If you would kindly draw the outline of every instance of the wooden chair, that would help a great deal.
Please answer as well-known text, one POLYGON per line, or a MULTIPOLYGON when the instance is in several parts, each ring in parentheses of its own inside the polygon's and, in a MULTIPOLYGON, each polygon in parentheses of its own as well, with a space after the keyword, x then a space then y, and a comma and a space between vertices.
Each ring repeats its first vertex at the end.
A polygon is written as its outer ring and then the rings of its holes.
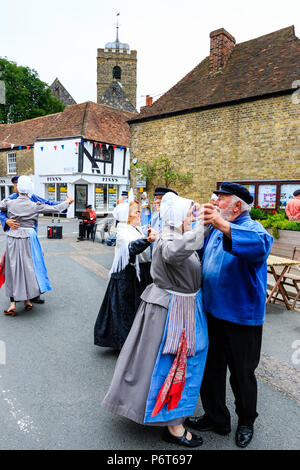
MULTIPOLYGON (((285 286, 294 288, 297 294, 295 294, 290 291, 286 291, 288 300, 293 299, 293 302, 290 308, 295 310, 297 301, 300 301, 300 266, 290 266, 284 275, 282 282, 285 286)), ((293 247, 293 253, 291 259, 295 260, 300 261, 300 247, 293 247)), ((279 292, 279 289, 276 296, 275 301, 279 292)))

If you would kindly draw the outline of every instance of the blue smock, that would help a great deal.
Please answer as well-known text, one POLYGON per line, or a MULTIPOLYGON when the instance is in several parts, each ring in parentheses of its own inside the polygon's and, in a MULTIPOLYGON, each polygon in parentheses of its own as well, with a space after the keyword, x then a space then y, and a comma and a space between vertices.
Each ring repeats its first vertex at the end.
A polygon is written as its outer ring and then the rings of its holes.
POLYGON ((264 324, 267 287, 267 266, 266 261, 271 251, 273 239, 262 226, 259 222, 252 220, 248 212, 244 212, 230 224, 231 230, 231 240, 218 230, 212 229, 205 241, 202 262, 203 293, 204 301, 204 311, 220 319, 244 325, 260 325, 264 324))

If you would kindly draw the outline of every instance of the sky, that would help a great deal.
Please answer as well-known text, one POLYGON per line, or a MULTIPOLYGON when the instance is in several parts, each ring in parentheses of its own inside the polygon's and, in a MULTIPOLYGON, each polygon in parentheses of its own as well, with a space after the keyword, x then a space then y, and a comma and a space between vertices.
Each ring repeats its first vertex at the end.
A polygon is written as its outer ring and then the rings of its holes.
POLYGON ((119 12, 119 40, 129 44, 132 50, 137 50, 137 107, 145 106, 145 97, 148 93, 156 100, 189 72, 209 54, 209 32, 223 27, 236 39, 236 43, 247 41, 291 25, 295 26, 296 35, 300 38, 300 0, 253 0, 249 2, 238 0, 86 0, 52 0, 48 2, 41 0, 0 0, 0 56, 29 67, 37 71, 40 78, 50 85, 57 76, 78 104, 87 100, 96 101, 96 57, 98 48, 104 48, 105 44, 116 39, 116 16, 119 12))

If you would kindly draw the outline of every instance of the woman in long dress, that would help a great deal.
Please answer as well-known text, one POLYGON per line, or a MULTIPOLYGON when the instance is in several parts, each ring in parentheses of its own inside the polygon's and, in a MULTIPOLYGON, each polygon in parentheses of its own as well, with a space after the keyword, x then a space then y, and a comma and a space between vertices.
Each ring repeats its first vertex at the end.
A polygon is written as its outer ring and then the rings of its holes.
POLYGON ((103 347, 109 347, 120 350, 124 344, 133 322, 137 310, 141 301, 140 297, 145 288, 153 282, 150 273, 151 260, 150 249, 150 242, 154 240, 146 237, 143 232, 140 226, 140 213, 138 209, 138 205, 134 202, 129 203, 122 203, 117 206, 115 216, 118 220, 114 261, 110 273, 110 280, 102 303, 96 321, 94 329, 94 344, 103 347))
POLYGON ((168 192, 162 199, 160 211, 165 226, 154 245, 152 258, 151 273, 154 282, 146 288, 141 297, 142 301, 129 334, 118 359, 111 385, 102 403, 106 410, 119 414, 141 424, 164 426, 163 440, 188 447, 195 447, 202 445, 202 438, 185 430, 183 426, 185 418, 193 414, 196 406, 205 365, 208 345, 207 323, 202 308, 201 277, 201 268, 198 256, 194 250, 199 247, 203 238, 203 227, 198 224, 195 230, 191 230, 192 201, 180 197, 168 192))
POLYGON ((20 301, 24 301, 25 310, 31 310, 33 307, 29 299, 37 297, 41 294, 51 289, 40 243, 35 228, 38 217, 40 213, 49 213, 60 212, 68 208, 73 201, 68 195, 66 201, 54 206, 38 202, 36 203, 30 200, 28 194, 33 192, 33 185, 29 176, 20 176, 18 183, 19 198, 15 199, 6 199, 0 202, 0 211, 6 211, 10 219, 15 219, 21 226, 16 230, 10 229, 6 234, 5 273, 5 284, 6 294, 10 299, 10 305, 4 314, 14 316, 16 315, 16 302, 20 301))

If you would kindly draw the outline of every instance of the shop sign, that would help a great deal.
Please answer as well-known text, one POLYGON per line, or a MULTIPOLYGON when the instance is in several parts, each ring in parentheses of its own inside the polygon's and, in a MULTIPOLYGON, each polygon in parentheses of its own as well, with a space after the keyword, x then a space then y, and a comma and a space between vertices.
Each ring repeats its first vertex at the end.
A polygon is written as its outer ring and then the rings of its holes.
POLYGON ((52 182, 58 181, 62 181, 62 177, 47 177, 47 181, 52 182))

